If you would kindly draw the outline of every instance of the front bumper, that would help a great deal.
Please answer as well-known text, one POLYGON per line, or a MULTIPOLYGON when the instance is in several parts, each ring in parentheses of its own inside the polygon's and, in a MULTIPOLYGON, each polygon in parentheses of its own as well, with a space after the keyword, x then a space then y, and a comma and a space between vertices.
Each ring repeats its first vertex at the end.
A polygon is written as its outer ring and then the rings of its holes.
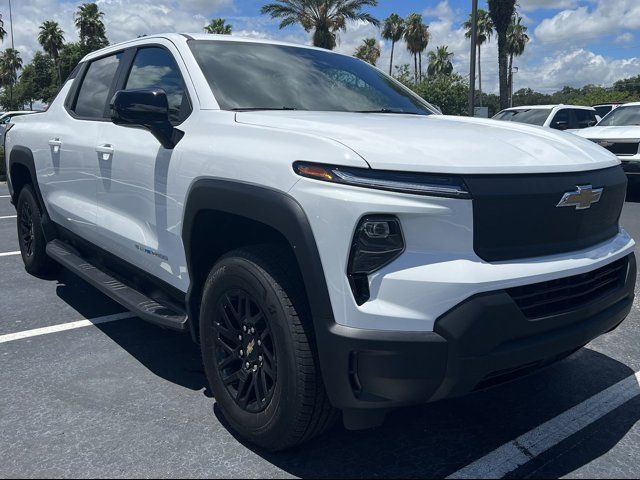
POLYGON ((510 380, 563 358, 620 325, 632 309, 637 273, 635 254, 630 254, 621 286, 603 296, 562 313, 532 320, 526 317, 506 290, 479 294, 463 302, 438 319, 433 332, 387 332, 356 329, 335 324, 318 333, 324 379, 329 395, 334 406, 348 412, 383 411, 403 406, 425 403, 463 395, 510 380))

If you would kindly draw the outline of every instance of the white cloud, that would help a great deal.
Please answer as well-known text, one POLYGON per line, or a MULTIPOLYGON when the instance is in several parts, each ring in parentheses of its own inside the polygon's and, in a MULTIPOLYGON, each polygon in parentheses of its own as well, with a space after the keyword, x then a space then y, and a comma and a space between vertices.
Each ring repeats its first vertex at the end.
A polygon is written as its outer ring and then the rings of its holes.
POLYGON ((631 30, 640 28, 640 0, 598 0, 594 8, 583 6, 573 9, 565 10, 548 19, 544 19, 534 31, 541 43, 550 43, 569 42, 573 44, 579 41, 598 39, 608 35, 620 33, 625 30, 631 30))
POLYGON ((619 44, 628 44, 632 43, 635 39, 634 35, 630 32, 626 32, 617 36, 615 42, 619 44))
POLYGON ((540 9, 558 9, 573 8, 577 4, 577 0, 520 0, 520 6, 521 10, 526 11, 534 11, 540 9))

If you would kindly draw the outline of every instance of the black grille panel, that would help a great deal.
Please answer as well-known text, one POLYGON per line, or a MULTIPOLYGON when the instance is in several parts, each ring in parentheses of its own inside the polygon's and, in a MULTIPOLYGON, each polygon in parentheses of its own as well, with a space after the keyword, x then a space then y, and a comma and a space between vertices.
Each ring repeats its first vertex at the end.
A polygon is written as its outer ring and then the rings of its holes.
POLYGON ((587 303, 598 300, 624 286, 628 267, 628 258, 624 258, 611 264, 589 273, 537 284, 514 288, 507 291, 527 318, 534 319, 560 314, 577 308, 587 303))
POLYGON ((615 237, 619 232, 619 220, 626 196, 627 178, 622 168, 618 166, 594 171, 552 174, 516 175, 489 175, 465 176, 464 180, 473 198, 474 220, 474 248, 479 257, 488 262, 504 261, 545 256, 586 249, 615 237), (602 198, 588 209, 578 210, 572 207, 557 207, 566 192, 577 192, 577 187, 587 185, 603 189, 602 198))
POLYGON ((611 152, 617 155, 633 156, 638 154, 640 149, 640 142, 626 143, 619 143, 607 142, 600 140, 593 140, 611 152), (603 144, 600 142, 606 142, 603 144))

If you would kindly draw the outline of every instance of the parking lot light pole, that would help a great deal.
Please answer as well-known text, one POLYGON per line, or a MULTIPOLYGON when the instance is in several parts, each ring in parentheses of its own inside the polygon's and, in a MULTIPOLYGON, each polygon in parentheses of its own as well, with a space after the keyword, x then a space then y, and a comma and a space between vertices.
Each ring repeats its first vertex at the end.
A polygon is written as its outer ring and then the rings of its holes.
POLYGON ((475 103, 476 71, 476 61, 478 16, 478 0, 472 0, 472 27, 471 44, 470 67, 470 75, 469 79, 470 81, 469 104, 469 116, 475 116, 475 103))

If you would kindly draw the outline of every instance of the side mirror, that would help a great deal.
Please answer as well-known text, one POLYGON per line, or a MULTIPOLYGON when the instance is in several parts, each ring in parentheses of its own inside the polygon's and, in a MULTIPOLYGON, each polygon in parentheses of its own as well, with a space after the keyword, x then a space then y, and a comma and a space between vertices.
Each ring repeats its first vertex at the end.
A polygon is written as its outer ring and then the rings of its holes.
POLYGON ((554 128, 558 130, 564 131, 569 129, 569 123, 565 121, 557 121, 559 122, 555 122, 554 128))
POLYGON ((111 103, 112 113, 111 119, 114 124, 119 125, 143 127, 152 133, 165 149, 173 149, 177 143, 177 132, 171 123, 169 117, 169 107, 166 93, 161 89, 133 89, 131 90, 123 90, 116 92, 111 103))

